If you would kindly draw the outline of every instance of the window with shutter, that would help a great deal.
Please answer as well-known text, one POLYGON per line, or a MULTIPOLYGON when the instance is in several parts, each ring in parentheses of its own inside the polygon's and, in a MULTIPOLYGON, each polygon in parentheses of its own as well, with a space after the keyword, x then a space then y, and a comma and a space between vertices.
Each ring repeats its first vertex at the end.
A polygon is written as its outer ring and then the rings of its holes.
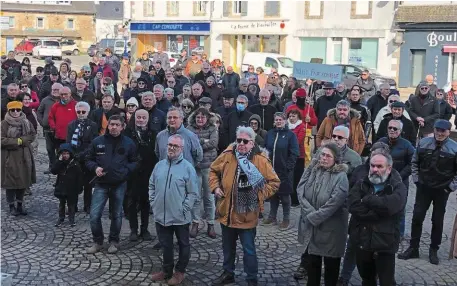
POLYGON ((206 7, 207 1, 194 1, 193 4, 193 15, 196 16, 201 16, 206 15, 206 7))
POLYGON ((143 2, 143 16, 147 17, 150 16, 154 16, 154 2, 152 1, 147 1, 143 2))
POLYGON ((178 16, 179 14, 179 1, 167 1, 167 16, 178 16))
POLYGON ((267 17, 279 17, 280 15, 280 1, 265 1, 265 5, 264 16, 267 17))
POLYGON ((242 10, 241 11, 242 7, 242 1, 232 1, 232 9, 231 14, 234 15, 240 15, 242 10))
POLYGON ((228 1, 224 1, 223 4, 223 16, 226 17, 230 16, 230 8, 231 4, 230 6, 231 3, 228 1))
POLYGON ((248 8, 247 6, 248 2, 246 1, 238 1, 241 2, 241 16, 247 16, 248 8))

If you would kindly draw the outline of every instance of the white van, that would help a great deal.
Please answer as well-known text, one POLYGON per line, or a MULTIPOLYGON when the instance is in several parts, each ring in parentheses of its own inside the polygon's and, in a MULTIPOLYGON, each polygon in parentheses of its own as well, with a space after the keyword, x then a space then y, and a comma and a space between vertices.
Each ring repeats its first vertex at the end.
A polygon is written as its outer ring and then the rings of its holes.
POLYGON ((271 53, 247 52, 244 57, 242 63, 241 71, 244 72, 248 71, 249 64, 255 67, 253 68, 262 67, 267 75, 271 73, 271 68, 276 68, 283 81, 284 85, 287 80, 289 76, 293 75, 293 61, 292 59, 279 54, 271 53))

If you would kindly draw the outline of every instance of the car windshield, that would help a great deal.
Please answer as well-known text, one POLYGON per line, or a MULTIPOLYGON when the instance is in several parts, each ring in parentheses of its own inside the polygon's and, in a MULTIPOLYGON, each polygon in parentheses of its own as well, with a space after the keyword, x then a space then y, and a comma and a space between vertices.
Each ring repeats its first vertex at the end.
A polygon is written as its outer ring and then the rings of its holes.
POLYGON ((59 42, 55 41, 45 41, 44 44, 44 46, 51 46, 58 47, 60 46, 59 42))
POLYGON ((115 47, 124 47, 124 42, 116 42, 115 45, 115 47))
POLYGON ((281 57, 277 58, 281 65, 285 68, 293 68, 293 60, 289 58, 285 57, 281 57))

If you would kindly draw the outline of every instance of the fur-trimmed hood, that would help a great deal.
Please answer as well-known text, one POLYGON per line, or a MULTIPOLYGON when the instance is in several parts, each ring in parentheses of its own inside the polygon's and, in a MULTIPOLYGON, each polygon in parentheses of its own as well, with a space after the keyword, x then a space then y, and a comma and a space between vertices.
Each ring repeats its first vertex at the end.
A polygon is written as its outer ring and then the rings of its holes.
MULTIPOLYGON (((350 109, 349 116, 351 120, 355 118, 356 119, 360 119, 361 117, 361 113, 355 109, 351 108, 350 109)), ((336 108, 333 108, 328 110, 327 115, 328 117, 336 120, 336 108)))
MULTIPOLYGON (((344 163, 336 163, 334 166, 327 170, 324 170, 333 173, 338 173, 342 172, 347 173, 349 169, 348 165, 344 163)), ((320 168, 318 164, 318 160, 319 161, 317 158, 313 158, 308 168, 320 168)))
MULTIPOLYGON (((206 124, 205 127, 206 128, 211 125, 216 127, 215 123, 218 118, 217 117, 215 113, 211 112, 210 113, 210 118, 208 119, 206 124)), ((196 121, 196 111, 193 111, 188 117, 188 125, 190 125, 194 127, 195 128, 197 128, 196 121)))

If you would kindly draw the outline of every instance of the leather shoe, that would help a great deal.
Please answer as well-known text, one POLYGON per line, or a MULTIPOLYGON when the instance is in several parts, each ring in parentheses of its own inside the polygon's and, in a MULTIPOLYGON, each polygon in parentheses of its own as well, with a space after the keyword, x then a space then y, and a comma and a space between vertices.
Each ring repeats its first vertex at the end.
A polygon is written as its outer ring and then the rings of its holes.
POLYGON ((196 238, 198 233, 198 228, 199 224, 197 223, 192 223, 191 229, 189 234, 191 238, 196 238))
POLYGON ((440 261, 438 257, 437 251, 439 250, 430 248, 429 251, 429 261, 431 264, 438 265, 440 261))
POLYGON ((229 284, 235 283, 234 274, 224 271, 217 279, 213 281, 212 286, 223 286, 229 284))
POLYGON ((419 258, 419 249, 410 247, 407 250, 402 253, 401 252, 398 256, 397 255, 398 259, 406 260, 415 258, 419 258))

